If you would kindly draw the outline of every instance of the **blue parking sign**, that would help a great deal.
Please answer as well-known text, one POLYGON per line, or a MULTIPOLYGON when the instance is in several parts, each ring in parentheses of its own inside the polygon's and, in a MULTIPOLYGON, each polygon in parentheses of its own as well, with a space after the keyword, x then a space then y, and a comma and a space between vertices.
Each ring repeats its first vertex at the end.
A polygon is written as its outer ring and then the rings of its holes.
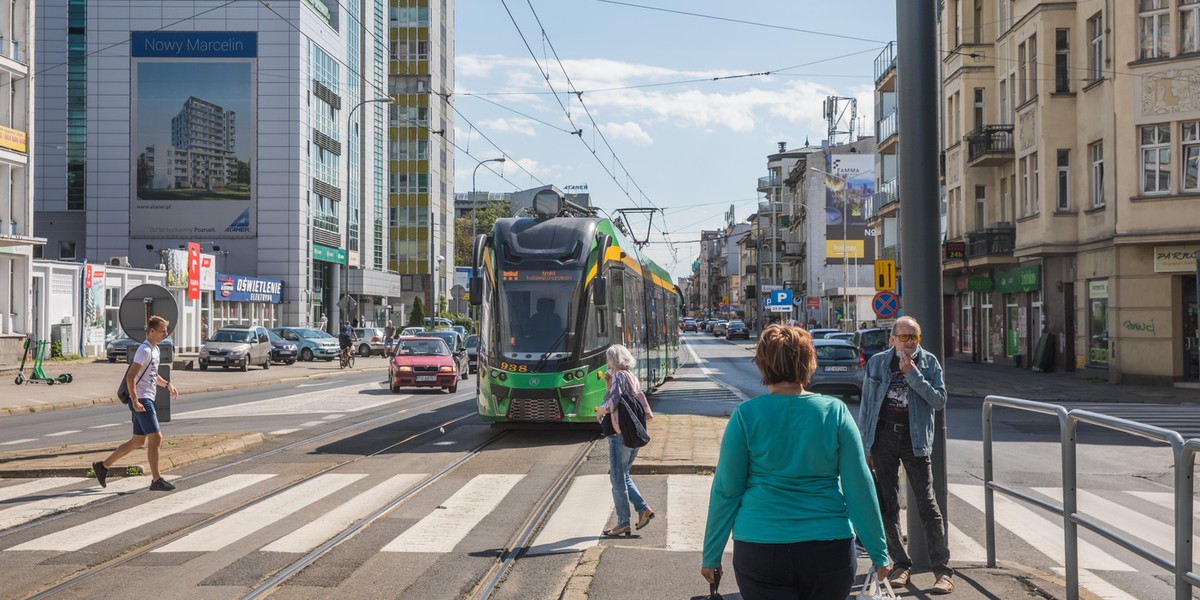
POLYGON ((792 306, 792 290, 772 290, 768 297, 768 305, 779 306, 792 306))

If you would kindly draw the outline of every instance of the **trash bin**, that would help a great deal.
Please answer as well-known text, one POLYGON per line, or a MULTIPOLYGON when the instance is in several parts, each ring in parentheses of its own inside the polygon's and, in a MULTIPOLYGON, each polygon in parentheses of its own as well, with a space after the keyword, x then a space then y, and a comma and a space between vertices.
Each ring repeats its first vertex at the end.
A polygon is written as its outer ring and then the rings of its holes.
MULTIPOLYGON (((173 339, 168 337, 157 345, 160 355, 158 375, 168 382, 171 382, 171 374, 174 351, 173 339)), ((163 423, 171 421, 171 399, 169 389, 165 387, 157 387, 155 398, 155 407, 158 420, 163 423)))

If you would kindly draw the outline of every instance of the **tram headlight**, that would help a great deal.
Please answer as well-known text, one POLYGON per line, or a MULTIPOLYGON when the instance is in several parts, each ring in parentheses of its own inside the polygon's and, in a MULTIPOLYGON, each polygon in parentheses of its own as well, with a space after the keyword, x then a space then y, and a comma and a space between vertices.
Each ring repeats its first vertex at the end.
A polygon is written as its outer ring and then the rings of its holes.
POLYGON ((493 378, 498 378, 499 376, 499 372, 493 369, 490 373, 490 377, 493 378))
POLYGON ((502 382, 507 380, 507 373, 502 371, 499 374, 499 378, 502 382))
POLYGON ((582 369, 580 369, 575 372, 575 377, 581 379, 585 377, 585 371, 582 369))
POLYGON ((564 380, 569 381, 570 381, 574 378, 574 374, 571 372, 566 372, 564 375, 564 380))

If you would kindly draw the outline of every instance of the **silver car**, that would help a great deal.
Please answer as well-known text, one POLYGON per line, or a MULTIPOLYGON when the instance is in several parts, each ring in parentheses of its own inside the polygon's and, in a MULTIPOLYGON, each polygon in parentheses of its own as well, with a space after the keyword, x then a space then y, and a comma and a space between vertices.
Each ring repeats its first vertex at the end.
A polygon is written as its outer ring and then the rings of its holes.
POLYGON ((383 327, 354 328, 355 335, 358 339, 357 343, 358 345, 355 349, 360 356, 366 357, 372 354, 384 355, 387 348, 387 344, 383 327))
POLYGON ((816 351, 817 365, 806 390, 817 393, 838 396, 845 400, 853 396, 860 398, 865 374, 865 361, 858 347, 849 341, 832 339, 814 339, 813 343, 816 351))
POLYGON ((218 330, 200 349, 198 360, 200 370, 206 370, 211 365, 218 365, 225 369, 235 366, 246 372, 251 364, 259 365, 264 369, 270 369, 272 344, 264 327, 249 325, 229 325, 218 330))

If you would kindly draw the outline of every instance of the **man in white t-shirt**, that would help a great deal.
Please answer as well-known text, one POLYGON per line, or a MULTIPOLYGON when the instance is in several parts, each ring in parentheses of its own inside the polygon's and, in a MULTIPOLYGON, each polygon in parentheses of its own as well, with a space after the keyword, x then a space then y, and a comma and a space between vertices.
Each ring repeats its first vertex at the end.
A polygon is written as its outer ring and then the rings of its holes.
POLYGON ((97 461, 92 464, 95 475, 102 488, 106 486, 106 479, 109 468, 121 458, 145 444, 152 478, 151 491, 171 491, 176 487, 161 477, 159 466, 159 451, 162 440, 161 430, 155 411, 154 402, 157 387, 167 387, 173 401, 178 397, 178 390, 170 383, 158 375, 160 352, 156 345, 168 336, 168 322, 160 316, 151 316, 147 321, 146 341, 140 345, 126 374, 126 388, 135 392, 130 397, 129 406, 132 414, 133 436, 117 448, 104 461, 97 461))

